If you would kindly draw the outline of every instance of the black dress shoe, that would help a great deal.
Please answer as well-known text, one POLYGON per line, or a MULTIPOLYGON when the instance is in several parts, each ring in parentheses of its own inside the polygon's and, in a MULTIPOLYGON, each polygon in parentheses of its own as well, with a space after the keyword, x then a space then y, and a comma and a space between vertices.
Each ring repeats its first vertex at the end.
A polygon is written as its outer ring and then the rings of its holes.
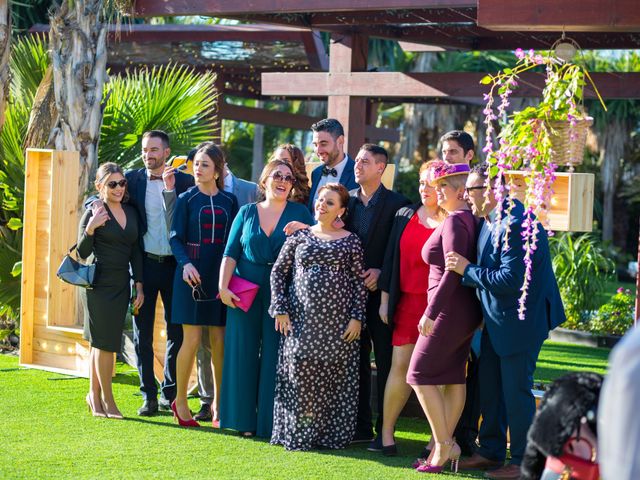
POLYGON ((356 444, 369 443, 373 441, 375 436, 371 433, 359 433, 357 432, 354 436, 351 442, 351 444, 356 444))
POLYGON ((397 456, 398 454, 398 450, 396 445, 394 442, 394 444, 386 446, 382 445, 382 452, 384 456, 389 457, 397 456))
POLYGON ((164 411, 171 411, 171 405, 172 401, 165 398, 162 395, 157 403, 159 410, 164 411))
POLYGON ((212 420, 211 409, 211 405, 206 403, 202 403, 200 409, 196 415, 194 415, 194 419, 197 421, 208 421, 212 420))
POLYGON ((377 435, 369 444, 367 448, 368 451, 375 452, 381 452, 383 451, 382 440, 381 436, 377 435))
POLYGON ((140 416, 152 416, 158 413, 158 403, 156 399, 148 399, 144 401, 142 406, 138 409, 137 414, 140 416))

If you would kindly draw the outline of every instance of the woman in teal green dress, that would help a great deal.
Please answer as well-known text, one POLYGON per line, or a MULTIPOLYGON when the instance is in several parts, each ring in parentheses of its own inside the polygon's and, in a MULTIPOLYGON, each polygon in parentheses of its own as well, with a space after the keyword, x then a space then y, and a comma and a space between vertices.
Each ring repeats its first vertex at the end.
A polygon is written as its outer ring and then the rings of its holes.
POLYGON ((262 202, 245 205, 239 211, 232 225, 221 268, 219 291, 222 301, 228 306, 223 375, 220 405, 220 427, 239 431, 245 436, 271 437, 273 421, 273 406, 275 387, 275 376, 280 335, 275 329, 274 319, 267 313, 271 301, 270 280, 271 269, 286 239, 283 227, 292 220, 308 224, 314 223, 310 213, 304 205, 288 201, 295 177, 288 163, 280 160, 274 160, 265 165, 259 181, 259 186, 265 198, 262 202), (250 309, 246 313, 233 304, 239 299, 227 288, 233 273, 260 286, 258 293, 250 309))

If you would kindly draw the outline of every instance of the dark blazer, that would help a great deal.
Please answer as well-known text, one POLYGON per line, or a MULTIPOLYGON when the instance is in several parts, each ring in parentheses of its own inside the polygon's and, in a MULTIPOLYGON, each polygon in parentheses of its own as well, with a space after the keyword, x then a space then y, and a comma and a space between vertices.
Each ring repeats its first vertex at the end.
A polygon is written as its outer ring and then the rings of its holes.
MULTIPOLYGON (((365 268, 375 268, 382 269, 388 242, 394 219, 396 212, 401 208, 411 203, 407 198, 400 194, 389 190, 381 184, 381 190, 380 197, 374 208, 375 210, 368 234, 368 238, 363 240, 364 258, 365 268)), ((351 197, 349 203, 347 217, 345 223, 347 231, 355 232, 355 228, 353 224, 353 215, 349 213, 354 211, 356 199, 360 188, 355 188, 349 192, 351 197)))
MULTIPOLYGON (((356 183, 354 171, 355 162, 345 152, 345 156, 347 159, 347 163, 338 182, 343 185, 349 190, 358 188, 358 184, 356 183)), ((313 170, 311 176, 311 187, 308 207, 313 213, 313 202, 319 182, 322 176, 322 170, 325 165, 320 165, 313 170)))
POLYGON ((391 328, 393 325, 393 317, 396 306, 401 296, 400 285, 400 240, 407 225, 421 205, 421 203, 417 203, 399 209, 395 215, 385 254, 382 271, 378 281, 378 285, 379 289, 389 294, 388 307, 388 323, 391 328))
MULTIPOLYGON (((139 233, 141 238, 147 232, 147 223, 145 203, 147 178, 146 169, 142 168, 140 169, 127 171, 125 174, 128 184, 129 203, 137 209, 139 216, 141 229, 139 233)), ((195 184, 193 176, 176 170, 175 175, 175 189, 176 195, 179 195, 195 184)))
MULTIPOLYGON (((518 315, 520 289, 523 284, 525 272, 523 242, 521 234, 525 217, 523 204, 516 200, 510 216, 505 216, 499 225, 484 241, 481 235, 478 247, 479 265, 471 264, 466 268, 462 280, 463 285, 477 288, 482 305, 485 327, 494 350, 500 356, 507 356, 526 351, 532 347, 540 344, 547 338, 549 330, 554 328, 566 320, 565 314, 556 279, 552 267, 547 235, 542 225, 538 225, 537 234, 537 247, 532 258, 533 264, 526 302, 525 320, 519 320, 518 315), (510 227, 507 250, 503 249, 504 235, 508 225, 510 227), (497 235, 500 239, 499 245, 495 247, 493 239, 497 235)), ((474 263, 477 259, 468 259, 474 263)))

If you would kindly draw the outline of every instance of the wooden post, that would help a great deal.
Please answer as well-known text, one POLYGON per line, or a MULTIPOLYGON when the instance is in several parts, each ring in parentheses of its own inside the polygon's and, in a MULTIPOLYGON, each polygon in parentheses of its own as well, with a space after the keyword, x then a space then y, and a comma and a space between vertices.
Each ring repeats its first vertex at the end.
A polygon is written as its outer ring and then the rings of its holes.
MULTIPOLYGON (((338 119, 343 125, 345 132, 345 151, 354 157, 358 149, 365 141, 366 97, 352 97, 348 95, 339 96, 329 96, 328 103, 328 117, 338 119)), ((350 73, 356 71, 366 71, 367 67, 368 47, 368 36, 357 34, 346 35, 340 34, 332 34, 330 46, 330 69, 329 76, 334 73, 350 73)))

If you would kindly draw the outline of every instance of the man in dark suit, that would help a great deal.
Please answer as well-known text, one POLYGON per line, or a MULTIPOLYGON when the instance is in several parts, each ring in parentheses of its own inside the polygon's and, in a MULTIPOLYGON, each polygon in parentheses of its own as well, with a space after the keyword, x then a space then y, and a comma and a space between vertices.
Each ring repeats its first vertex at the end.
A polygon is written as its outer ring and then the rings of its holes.
POLYGON ((167 410, 176 394, 176 358, 182 342, 182 325, 174 325, 170 322, 173 280, 176 264, 169 243, 169 231, 170 227, 167 223, 163 195, 178 195, 194 185, 193 177, 167 166, 166 161, 170 155, 169 138, 165 132, 158 130, 152 130, 144 133, 142 140, 142 157, 145 168, 125 172, 128 183, 129 202, 138 209, 144 254, 143 268, 144 290, 145 301, 138 314, 134 318, 134 341, 141 387, 144 402, 137 414, 143 416, 153 415, 158 412, 157 387, 154 374, 153 332, 157 298, 160 293, 164 305, 167 341, 160 407, 167 410))
POLYGON ((358 188, 351 190, 346 229, 358 235, 363 244, 365 269, 364 276, 365 285, 369 290, 366 323, 361 336, 360 361, 360 382, 358 415, 354 443, 371 442, 369 448, 372 452, 382 450, 381 431, 383 415, 384 391, 391 364, 392 354, 392 331, 379 317, 380 291, 377 285, 395 213, 411 202, 403 196, 387 189, 382 185, 381 178, 388 161, 388 154, 384 148, 371 144, 366 144, 361 147, 354 163, 355 178, 358 184, 358 188), (377 376, 377 404, 378 416, 375 429, 378 436, 374 439, 372 427, 372 414, 370 402, 371 392, 371 374, 370 355, 373 343, 377 376))
POLYGON ((313 137, 312 141, 315 153, 324 165, 315 168, 311 174, 311 187, 308 207, 314 213, 314 204, 318 189, 327 183, 338 182, 350 190, 358 187, 354 173, 354 161, 343 151, 344 143, 344 129, 340 122, 335 119, 327 118, 312 125, 313 137))
POLYGON ((520 466, 525 450, 527 432, 535 412, 535 400, 531 391, 533 384, 533 374, 540 349, 550 330, 565 321, 565 315, 556 280, 552 268, 547 233, 540 224, 536 231, 536 247, 531 259, 532 263, 523 319, 519 319, 519 300, 525 276, 525 265, 522 234, 525 222, 533 221, 533 217, 525 214, 523 204, 516 200, 508 216, 508 198, 503 206, 503 218, 498 221, 494 180, 485 197, 488 166, 484 164, 473 168, 466 182, 466 193, 474 214, 483 219, 478 240, 478 257, 476 265, 453 251, 446 255, 446 268, 462 275, 463 285, 477 288, 482 305, 485 324, 482 335, 479 370, 481 411, 483 418, 479 434, 480 447, 470 458, 461 461, 459 467, 471 469, 499 467, 486 473, 487 478, 502 479, 517 479, 520 475, 520 466), (511 464, 504 465, 506 454, 506 432, 508 426, 510 432, 511 450, 511 464))

